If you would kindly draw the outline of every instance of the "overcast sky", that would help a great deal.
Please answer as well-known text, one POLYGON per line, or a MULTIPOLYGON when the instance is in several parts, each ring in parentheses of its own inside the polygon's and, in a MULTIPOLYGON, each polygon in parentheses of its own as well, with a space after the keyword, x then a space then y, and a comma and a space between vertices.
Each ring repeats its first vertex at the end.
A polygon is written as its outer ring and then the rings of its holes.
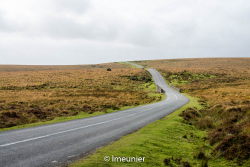
POLYGON ((158 59, 196 57, 250 57, 250 0, 0 0, 0 64, 84 64, 146 59, 158 59))

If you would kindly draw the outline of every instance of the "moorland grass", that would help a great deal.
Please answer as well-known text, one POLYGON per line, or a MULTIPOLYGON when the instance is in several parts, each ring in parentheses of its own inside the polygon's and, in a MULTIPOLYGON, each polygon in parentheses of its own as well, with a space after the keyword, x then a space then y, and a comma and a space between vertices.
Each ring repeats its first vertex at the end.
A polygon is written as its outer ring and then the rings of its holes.
MULTIPOLYGON (((37 127, 35 126, 47 125, 57 123, 64 122, 72 120, 81 119, 85 118, 92 117, 109 113, 120 111, 136 107, 143 105, 146 105, 144 104, 140 104, 142 105, 130 106, 125 106, 115 110, 111 108, 104 110, 106 111, 92 112, 94 113, 80 112, 79 114, 72 116, 57 117, 52 120, 46 121, 42 121, 34 123, 21 125, 11 127, 7 128, 0 128, 0 132, 2 131, 15 130, 24 128, 37 127)), ((139 86, 144 89, 145 93, 150 97, 152 97, 156 99, 160 99, 162 100, 166 97, 164 96, 166 95, 155 92, 156 88, 155 84, 151 82, 150 83, 146 83, 139 86)), ((157 100, 152 102, 150 103, 153 103, 155 102, 159 100, 157 100)))
POLYGON ((151 103, 162 99, 162 94, 156 93, 156 89, 149 73, 141 69, 131 68, 118 63, 83 66, 0 66, 0 131, 14 129, 18 129, 24 127, 29 127, 53 123, 103 114, 123 109, 151 103), (111 71, 106 70, 111 67, 111 71))

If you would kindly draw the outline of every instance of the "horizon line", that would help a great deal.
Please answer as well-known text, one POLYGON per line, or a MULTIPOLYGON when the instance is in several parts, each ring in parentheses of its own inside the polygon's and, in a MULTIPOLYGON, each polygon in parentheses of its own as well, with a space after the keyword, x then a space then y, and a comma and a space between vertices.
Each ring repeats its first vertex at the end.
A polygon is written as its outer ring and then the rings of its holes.
POLYGON ((0 66, 6 66, 4 65, 9 66, 7 65, 11 66, 15 66, 13 65, 18 66, 74 66, 91 65, 105 64, 112 63, 125 62, 129 62, 146 61, 151 61, 164 60, 168 60, 185 59, 250 59, 250 55, 249 57, 190 57, 176 58, 172 58, 156 59, 143 59, 122 61, 118 61, 108 62, 99 63, 87 64, 89 63, 83 64, 0 64, 0 66))

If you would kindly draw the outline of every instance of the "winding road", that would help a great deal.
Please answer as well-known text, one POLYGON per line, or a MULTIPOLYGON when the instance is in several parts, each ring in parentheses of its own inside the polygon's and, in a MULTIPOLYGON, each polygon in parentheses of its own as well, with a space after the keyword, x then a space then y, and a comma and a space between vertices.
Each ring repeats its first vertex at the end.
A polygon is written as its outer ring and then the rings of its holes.
POLYGON ((159 86, 166 92, 167 96, 165 100, 159 102, 121 111, 93 117, 48 125, 30 128, 0 132, 0 167, 33 167, 40 166, 38 167, 59 166, 66 163, 75 158, 83 155, 99 147, 109 143, 144 126, 169 114, 187 103, 189 100, 177 91, 168 86, 160 73, 154 69, 148 69, 152 76, 155 83, 159 86))

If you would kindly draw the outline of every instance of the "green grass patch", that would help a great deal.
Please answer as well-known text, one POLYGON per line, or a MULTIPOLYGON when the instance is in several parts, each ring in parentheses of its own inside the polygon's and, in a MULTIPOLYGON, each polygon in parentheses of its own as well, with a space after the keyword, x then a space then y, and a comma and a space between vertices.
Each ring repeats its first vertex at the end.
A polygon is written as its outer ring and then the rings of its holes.
POLYGON ((143 89, 148 93, 146 94, 150 97, 155 97, 155 99, 158 99, 156 101, 162 100, 166 98, 166 95, 162 93, 157 93, 156 91, 157 89, 155 84, 153 83, 155 82, 147 82, 149 83, 142 84, 139 88, 143 89))
MULTIPOLYGON (((200 148, 204 148, 209 150, 211 146, 205 142, 204 137, 206 137, 206 132, 199 130, 193 126, 187 124, 183 122, 183 118, 178 115, 184 110, 191 107, 201 109, 202 107, 198 102, 196 98, 190 97, 190 102, 186 105, 179 109, 173 113, 167 116, 162 119, 148 125, 134 133, 123 137, 121 139, 101 148, 97 149, 95 153, 77 161, 70 165, 70 167, 116 167, 129 166, 152 167, 165 166, 164 161, 170 161, 168 166, 182 166, 186 163, 188 163, 192 166, 201 166, 202 160, 197 159, 196 157, 199 152, 200 148), (135 156, 140 157, 145 157, 145 162, 139 163, 106 162, 103 160, 105 156, 110 156, 131 157, 135 156)), ((209 166, 219 167, 238 166, 232 162, 221 159, 213 158, 208 161, 209 166)))
POLYGON ((134 65, 127 62, 117 62, 117 63, 127 66, 131 68, 138 68, 134 66, 134 65))
POLYGON ((162 71, 162 74, 170 84, 176 86, 185 84, 190 83, 194 81, 201 80, 205 80, 210 78, 214 78, 217 77, 213 74, 205 73, 194 73, 187 71, 178 72, 174 73, 165 71, 162 71))

